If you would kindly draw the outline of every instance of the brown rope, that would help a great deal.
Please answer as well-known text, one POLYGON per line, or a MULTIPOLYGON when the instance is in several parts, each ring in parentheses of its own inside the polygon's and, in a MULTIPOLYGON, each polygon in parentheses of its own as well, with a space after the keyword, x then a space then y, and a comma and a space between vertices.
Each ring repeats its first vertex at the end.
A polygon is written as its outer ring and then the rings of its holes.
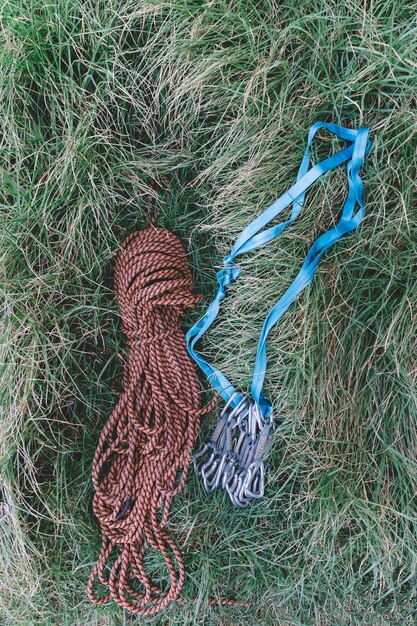
POLYGON ((93 462, 92 474, 95 491, 93 509, 102 529, 102 549, 88 582, 88 592, 92 602, 103 603, 111 598, 128 610, 141 615, 150 615, 158 612, 170 602, 179 598, 185 575, 183 560, 177 545, 164 528, 169 513, 171 500, 184 486, 202 411, 199 385, 194 366, 187 352, 183 333, 179 327, 186 309, 194 306, 201 297, 193 294, 193 282, 185 251, 179 239, 170 231, 150 225, 147 229, 131 234, 123 244, 116 262, 114 284, 122 322, 122 331, 126 336, 129 350, 124 369, 123 392, 101 434, 93 462), (156 552, 163 556, 169 577, 169 585, 157 584, 146 571, 145 562, 156 552), (96 578, 107 588, 105 596, 97 596, 94 590, 96 578))

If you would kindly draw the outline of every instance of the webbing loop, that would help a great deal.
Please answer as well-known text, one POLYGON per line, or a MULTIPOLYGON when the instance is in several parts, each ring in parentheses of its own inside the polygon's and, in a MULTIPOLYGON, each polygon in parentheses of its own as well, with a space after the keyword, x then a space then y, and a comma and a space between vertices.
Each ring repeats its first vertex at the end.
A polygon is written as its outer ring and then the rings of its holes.
MULTIPOLYGON (((222 372, 196 351, 195 345, 211 326, 219 313, 221 303, 226 295, 227 287, 235 281, 241 273, 241 268, 233 263, 237 257, 267 244, 279 236, 301 213, 308 189, 325 173, 345 163, 348 182, 348 194, 339 220, 335 226, 319 236, 310 249, 296 277, 280 298, 270 310, 264 321, 258 344, 251 387, 252 404, 265 421, 271 416, 272 411, 271 402, 262 394, 267 364, 267 339, 270 332, 298 296, 312 281, 319 263, 325 252, 345 234, 357 228, 364 216, 363 184, 359 174, 362 165, 372 146, 369 137, 370 128, 354 130, 323 122, 317 122, 310 128, 307 145, 295 182, 288 190, 245 227, 234 243, 230 252, 223 260, 223 266, 217 274, 218 288, 217 292, 202 318, 189 330, 186 336, 188 351, 231 410, 237 407, 246 397, 235 390, 232 384, 222 372), (340 139, 349 142, 349 145, 314 165, 311 164, 310 147, 319 129, 325 129, 340 139), (268 228, 268 224, 292 205, 290 217, 268 228)), ((219 479, 214 484, 219 485, 219 479)))
POLYGON ((225 375, 195 351, 195 345, 213 323, 219 312, 221 302, 225 296, 227 287, 235 281, 241 273, 241 268, 232 264, 236 257, 268 243, 280 235, 301 213, 307 191, 320 176, 347 161, 347 173, 349 185, 349 193, 343 208, 341 218, 336 226, 320 236, 313 244, 296 278, 280 299, 270 311, 266 319, 260 336, 251 390, 254 400, 260 404, 262 413, 266 416, 269 412, 269 405, 262 394, 262 389, 266 365, 266 339, 271 329, 290 306, 297 296, 311 281, 324 252, 335 243, 346 233, 356 228, 364 217, 363 194, 363 184, 359 175, 360 168, 371 147, 368 128, 354 130, 323 122, 318 122, 310 128, 307 147, 295 183, 285 193, 266 209, 245 228, 236 240, 229 255, 224 258, 222 269, 217 273, 218 289, 215 297, 204 315, 187 333, 187 345, 190 354, 208 377, 213 385, 226 402, 236 393, 232 406, 242 399, 225 375), (351 142, 350 146, 310 167, 310 148, 316 132, 324 128, 341 139, 351 142), (290 205, 294 205, 290 217, 286 220, 265 230, 261 230, 290 205), (356 205, 360 206, 355 212, 356 205))

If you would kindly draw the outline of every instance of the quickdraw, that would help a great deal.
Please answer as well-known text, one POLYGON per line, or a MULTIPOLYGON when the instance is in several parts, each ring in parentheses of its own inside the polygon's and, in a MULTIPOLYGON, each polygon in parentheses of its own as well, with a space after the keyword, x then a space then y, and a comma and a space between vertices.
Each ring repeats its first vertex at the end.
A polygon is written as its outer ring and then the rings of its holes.
POLYGON ((217 274, 218 288, 216 295, 203 316, 187 333, 187 345, 189 353, 207 376, 215 389, 226 402, 211 438, 205 442, 194 457, 195 471, 202 476, 205 489, 209 493, 221 488, 226 490, 234 506, 246 508, 252 500, 261 498, 264 493, 265 468, 264 464, 270 450, 274 433, 274 422, 271 402, 262 394, 267 362, 266 343, 269 333, 292 304, 299 293, 307 287, 314 277, 318 265, 324 253, 344 235, 358 227, 364 217, 363 186, 359 171, 372 146, 368 138, 370 130, 366 127, 354 130, 323 122, 318 122, 310 128, 307 147, 295 183, 279 198, 245 228, 235 242, 230 253, 223 260, 223 266, 217 274), (227 289, 241 274, 241 268, 234 264, 236 257, 269 243, 281 234, 301 213, 307 191, 322 175, 345 162, 349 188, 340 219, 336 226, 319 236, 310 249, 300 270, 293 282, 268 313, 260 335, 251 387, 251 396, 237 392, 225 375, 195 351, 195 345, 216 319, 227 289), (346 148, 310 167, 310 147, 318 129, 325 129, 339 138, 351 144, 346 148), (264 227, 292 204, 292 211, 288 219, 266 229, 264 227))
POLYGON ((273 429, 272 414, 264 421, 256 404, 249 402, 247 398, 243 397, 235 408, 232 408, 232 399, 227 403, 222 412, 214 432, 210 440, 203 444, 199 451, 194 457, 194 467, 197 474, 202 476, 206 491, 209 493, 220 487, 226 490, 235 506, 246 507, 251 500, 261 498, 264 493, 264 467, 263 460, 266 456, 272 443, 273 429))

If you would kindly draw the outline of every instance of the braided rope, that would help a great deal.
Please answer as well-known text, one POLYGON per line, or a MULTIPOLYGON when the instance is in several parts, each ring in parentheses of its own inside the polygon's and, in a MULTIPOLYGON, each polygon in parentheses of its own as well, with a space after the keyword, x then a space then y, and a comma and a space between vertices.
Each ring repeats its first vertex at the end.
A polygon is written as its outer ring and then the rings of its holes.
POLYGON ((93 462, 92 473, 94 489, 93 509, 102 529, 102 549, 88 582, 88 595, 93 602, 100 604, 112 599, 129 611, 142 615, 156 614, 172 601, 178 599, 185 577, 183 560, 177 545, 164 528, 169 514, 171 500, 184 486, 202 411, 199 385, 194 366, 187 352, 184 337, 180 327, 186 309, 194 306, 201 297, 192 293, 194 283, 183 246, 174 234, 164 229, 152 227, 133 233, 125 241, 116 262, 114 284, 122 322, 122 331, 126 335, 129 351, 124 368, 123 392, 101 434, 93 462), (146 571, 144 561, 155 555, 155 551, 163 557, 169 577, 169 585, 157 584, 146 571), (97 578, 106 588, 106 595, 98 596, 93 589, 97 578))

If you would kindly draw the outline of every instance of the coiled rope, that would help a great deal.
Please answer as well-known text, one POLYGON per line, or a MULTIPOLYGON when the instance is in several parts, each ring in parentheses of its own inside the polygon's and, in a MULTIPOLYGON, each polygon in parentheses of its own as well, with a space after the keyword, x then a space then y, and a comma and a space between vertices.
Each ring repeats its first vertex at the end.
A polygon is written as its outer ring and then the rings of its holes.
POLYGON ((125 241, 116 261, 114 285, 122 322, 122 331, 126 336, 129 350, 124 367, 123 392, 101 434, 93 462, 92 474, 95 493, 92 506, 102 530, 102 546, 98 561, 91 574, 88 585, 88 593, 91 600, 100 604, 112 599, 129 611, 142 615, 156 614, 172 601, 178 599, 185 577, 183 560, 177 545, 165 529, 172 499, 184 486, 202 413, 211 409, 213 403, 202 412, 200 389, 193 362, 187 352, 184 335, 179 327, 186 309, 192 307, 201 299, 193 293, 193 282, 185 251, 179 239, 171 232, 151 225, 147 229, 133 233, 125 241), (164 584, 164 577, 158 574, 158 582, 146 571, 145 560, 148 565, 157 551, 164 558, 170 584, 164 584), (96 578, 107 588, 104 596, 98 596, 94 590, 96 578))

